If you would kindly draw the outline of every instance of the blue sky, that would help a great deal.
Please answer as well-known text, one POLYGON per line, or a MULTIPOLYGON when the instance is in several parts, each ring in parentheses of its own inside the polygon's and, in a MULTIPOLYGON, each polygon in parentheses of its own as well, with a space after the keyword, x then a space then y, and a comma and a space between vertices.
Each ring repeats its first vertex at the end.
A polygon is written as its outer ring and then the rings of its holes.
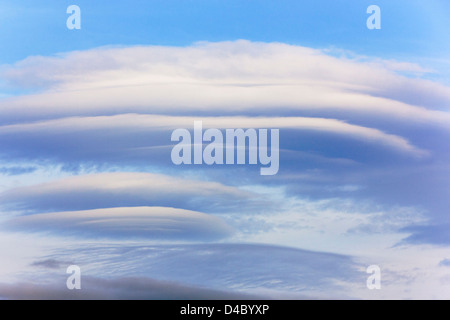
POLYGON ((450 167, 448 145, 450 122, 449 2, 443 1, 319 1, 66 1, 6 1, 0 5, 0 132, 0 244, 0 288, 2 298, 121 298, 246 297, 270 298, 333 298, 366 299, 449 299, 449 287, 450 167), (176 166, 171 162, 171 132, 179 127, 191 130, 200 119, 206 128, 280 129, 280 171, 274 176, 260 176, 258 165, 176 166), (79 293, 65 290, 65 268, 72 264, 80 265, 87 286, 79 293), (375 264, 382 268, 382 290, 367 290, 365 268, 375 264), (373 3, 381 8, 382 30, 366 29, 367 9, 373 3), (66 29, 67 8, 74 3, 81 7, 81 30, 66 29))
POLYGON ((83 13, 83 27, 81 31, 71 32, 65 28, 66 8, 75 2, 63 1, 56 4, 52 1, 11 1, 7 0, 2 2, 0 42, 7 44, 8 50, 1 51, 0 62, 11 63, 31 55, 49 55, 58 52, 87 49, 107 45, 166 45, 185 46, 197 41, 221 41, 243 39, 268 42, 279 42, 316 47, 333 47, 371 56, 416 58, 425 56, 429 58, 445 58, 448 53, 448 17, 449 5, 447 1, 439 0, 428 1, 426 7, 420 0, 406 1, 378 1, 377 5, 382 6, 382 30, 371 32, 365 26, 367 16, 365 12, 371 1, 342 1, 322 0, 316 3, 304 1, 168 1, 77 1, 83 13))

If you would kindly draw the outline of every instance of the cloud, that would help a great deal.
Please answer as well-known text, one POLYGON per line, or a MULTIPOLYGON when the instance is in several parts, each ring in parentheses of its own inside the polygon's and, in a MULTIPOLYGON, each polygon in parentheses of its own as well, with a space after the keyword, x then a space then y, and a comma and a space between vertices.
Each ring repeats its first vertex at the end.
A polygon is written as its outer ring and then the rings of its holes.
POLYGON ((435 105, 446 107, 450 101, 450 89, 437 83, 404 77, 377 63, 333 57, 320 50, 277 43, 256 43, 242 40, 233 42, 200 43, 187 47, 166 47, 158 46, 115 48, 98 48, 93 50, 73 52, 53 57, 31 57, 14 65, 3 74, 3 78, 19 86, 42 88, 42 93, 6 99, 0 102, 0 114, 3 123, 26 119, 40 119, 81 115, 107 115, 121 113, 161 113, 168 114, 192 112, 223 114, 252 112, 261 115, 269 112, 281 114, 291 111, 306 111, 321 114, 325 112, 339 113, 344 116, 375 117, 394 118, 400 121, 411 121, 448 127, 450 116, 448 112, 433 109, 428 102, 433 99, 435 105), (415 104, 409 103, 411 90, 415 95, 415 104))
POLYGON ((10 167, 0 167, 0 174, 3 174, 9 176, 21 175, 23 174, 32 173, 38 169, 35 167, 28 167, 16 166, 12 166, 10 167))
MULTIPOLYGON (((258 244, 230 243, 192 244, 175 244, 129 245, 122 243, 115 246, 90 243, 85 245, 57 250, 46 259, 69 260, 80 266, 83 276, 106 278, 126 278, 130 277, 145 278, 149 277, 163 281, 182 283, 189 286, 228 291, 251 295, 284 298, 296 296, 323 297, 333 296, 333 292, 347 292, 345 288, 365 286, 365 274, 358 263, 348 256, 329 253, 304 250, 286 247, 258 244)), ((40 278, 44 279, 54 279, 56 270, 40 278)))
POLYGON ((9 230, 24 230, 28 232, 51 233, 81 237, 135 239, 184 240, 200 240, 207 241, 220 239, 231 235, 234 230, 219 218, 198 212, 180 209, 157 207, 133 207, 131 208, 114 208, 80 211, 49 213, 18 217, 8 221, 3 225, 9 230))
POLYGON ((445 222, 438 225, 422 225, 405 228, 404 231, 412 233, 410 236, 404 239, 403 243, 416 244, 423 244, 446 245, 450 245, 450 235, 448 231, 450 227, 448 223, 445 222))
POLYGON ((40 267, 48 269, 58 269, 65 265, 71 265, 54 259, 45 259, 47 260, 42 260, 36 261, 32 263, 32 266, 36 267, 40 267))
MULTIPOLYGON (((258 294, 267 292, 322 297, 334 292, 367 292, 365 270, 349 256, 266 245, 272 243, 345 253, 353 253, 395 260, 399 246, 386 250, 406 236, 402 247, 415 248, 421 244, 448 245, 448 158, 450 87, 419 78, 425 70, 418 65, 370 58, 338 57, 327 51, 283 44, 237 41, 216 43, 200 43, 182 48, 158 46, 92 49, 47 57, 31 57, 7 68, 0 77, 15 88, 0 100, 0 160, 10 169, 23 162, 45 169, 16 181, 13 176, 3 188, 16 187, 1 194, 2 209, 23 210, 22 215, 2 225, 9 236, 11 230, 45 240, 59 239, 68 241, 55 244, 57 253, 27 264, 39 274, 59 271, 59 261, 73 261, 81 266, 89 279, 99 278, 91 297, 153 297, 153 281, 172 281, 193 290, 206 285, 208 290, 258 294), (202 120, 204 128, 280 128, 280 172, 274 177, 260 177, 251 166, 174 166, 170 159, 170 132, 176 128, 192 129, 194 120, 202 120), (85 174, 81 168, 92 174, 41 183, 49 167, 85 174), (167 243, 224 241, 258 241, 261 245, 238 243, 185 245, 167 243), (123 246, 133 241, 152 245, 129 247, 123 246), (32 93, 19 96, 10 96, 21 89, 32 93), (358 210, 367 203, 378 204, 365 210, 358 210), (65 245, 85 240, 82 247, 65 245), (138 289, 139 279, 150 288, 138 289)), ((25 282, 3 288, 6 296, 24 296, 27 286, 33 294, 65 294, 53 285, 39 287, 25 282)), ((4 169, 5 175, 22 171, 4 169)), ((433 262, 435 269, 442 255, 433 262)), ((160 295, 171 298, 173 292, 160 295)))
MULTIPOLYGON (((290 138, 301 137, 308 133, 318 140, 325 135, 331 139, 336 139, 342 143, 359 143, 372 149, 383 148, 393 154, 404 154, 419 159, 429 155, 429 151, 416 147, 405 138, 376 129, 347 123, 334 119, 299 117, 271 117, 267 118, 235 117, 186 117, 127 114, 112 116, 67 118, 26 124, 0 126, 0 144, 3 158, 8 159, 22 158, 47 160, 96 162, 100 161, 108 163, 127 164, 139 163, 172 165, 170 158, 170 152, 175 143, 170 141, 171 130, 178 128, 193 128, 194 120, 202 120, 205 128, 278 128, 289 134, 290 138)), ((287 143, 280 145, 284 149, 299 150, 299 145, 288 146, 295 140, 286 138, 287 143)), ((327 152, 326 145, 323 151, 327 152)), ((321 146, 317 143, 316 148, 321 146)))
POLYGON ((444 259, 440 261, 439 266, 450 267, 450 259, 444 259))
MULTIPOLYGON (((296 196, 284 196, 278 207, 277 211, 264 212, 257 215, 230 215, 237 230, 242 231, 234 236, 236 240, 283 245, 294 245, 305 249, 327 251, 332 247, 337 252, 348 254, 361 255, 361 250, 370 251, 375 251, 381 248, 393 247, 411 234, 404 229, 408 227, 429 223, 428 218, 419 209, 412 207, 387 206, 360 198, 353 198, 348 193, 346 197, 342 196, 334 198, 315 200, 309 198, 296 196), (362 250, 360 246, 355 246, 354 243, 364 243, 362 250)), ((266 188, 262 193, 269 199, 276 202, 281 190, 275 188, 266 188)))
POLYGON ((167 281, 160 281, 149 278, 135 277, 124 278, 106 279, 91 277, 82 277, 82 290, 68 290, 65 286, 65 279, 61 278, 59 282, 54 282, 50 284, 42 284, 30 282, 23 282, 10 284, 0 283, 0 298, 11 300, 123 300, 209 300, 213 299, 218 300, 240 300, 261 299, 261 297, 230 291, 213 290, 204 288, 185 285, 167 281))
POLYGON ((159 206, 170 206, 180 208, 196 210, 206 209, 210 212, 241 208, 257 197, 254 193, 242 190, 215 182, 186 179, 153 173, 121 172, 111 172, 71 177, 45 183, 13 189, 0 194, 0 199, 3 206, 12 207, 16 210, 30 210, 38 213, 52 211, 83 210, 116 207, 159 206))
POLYGON ((436 197, 429 201, 418 193, 436 183, 440 176, 437 168, 432 175, 424 173, 414 181, 406 177, 417 174, 424 165, 431 167, 443 163, 450 156, 441 142, 449 138, 446 107, 450 101, 448 87, 425 80, 397 75, 396 70, 422 72, 420 66, 377 59, 333 56, 327 51, 276 43, 257 43, 245 41, 215 43, 201 43, 186 47, 149 46, 145 47, 100 48, 48 57, 31 57, 10 67, 3 77, 18 86, 27 86, 39 90, 35 94, 3 100, 0 104, 0 155, 3 160, 11 162, 22 160, 60 165, 67 170, 83 166, 101 171, 117 167, 127 167, 134 171, 152 171, 200 175, 230 185, 265 183, 284 185, 295 192, 324 197, 339 195, 341 184, 362 186, 353 193, 359 196, 400 199, 400 206, 419 198, 432 207, 436 197), (203 120, 204 128, 280 128, 280 170, 277 176, 262 181, 252 166, 178 166, 174 166, 170 159, 171 146, 170 135, 173 128, 192 128, 193 120, 203 120), (291 177, 312 173, 316 176, 326 177, 326 181, 306 184, 291 177), (408 180, 407 187, 399 186, 400 177, 408 180), (416 183, 425 178, 426 184, 416 183))

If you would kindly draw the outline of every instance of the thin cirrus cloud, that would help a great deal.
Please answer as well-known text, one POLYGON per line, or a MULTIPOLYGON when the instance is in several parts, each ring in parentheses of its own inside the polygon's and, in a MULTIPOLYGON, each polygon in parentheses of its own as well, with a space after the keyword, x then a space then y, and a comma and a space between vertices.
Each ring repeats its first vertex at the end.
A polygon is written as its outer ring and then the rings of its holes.
POLYGON ((4 223, 4 227, 8 230, 12 230, 42 233, 49 233, 66 236, 98 238, 154 239, 165 240, 210 241, 228 237, 233 233, 233 229, 218 217, 188 210, 162 207, 132 207, 130 208, 114 208, 79 211, 72 211, 38 214, 14 218, 4 223))

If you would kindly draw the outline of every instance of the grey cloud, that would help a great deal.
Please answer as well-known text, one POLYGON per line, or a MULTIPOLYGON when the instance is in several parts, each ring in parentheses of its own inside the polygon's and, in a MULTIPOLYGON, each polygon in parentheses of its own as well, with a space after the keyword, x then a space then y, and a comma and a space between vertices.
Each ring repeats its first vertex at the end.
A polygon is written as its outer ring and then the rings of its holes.
POLYGON ((256 194, 233 187, 228 186, 215 182, 186 179, 151 173, 114 172, 71 177, 47 183, 13 189, 0 194, 1 203, 6 206, 12 207, 16 210, 30 210, 39 213, 53 211, 82 210, 115 207, 162 206, 168 206, 194 210, 207 210, 213 212, 242 208, 250 201, 257 198, 256 194))
POLYGON ((171 151, 175 143, 171 142, 171 131, 176 127, 192 128, 194 120, 204 120, 205 126, 238 127, 280 128, 281 132, 280 145, 282 149, 280 156, 284 162, 298 162, 298 158, 291 151, 306 151, 320 153, 324 156, 335 158, 346 158, 359 161, 399 160, 416 162, 426 157, 430 153, 426 148, 419 148, 405 138, 375 129, 354 125, 333 119, 308 118, 302 117, 270 118, 232 117, 226 118, 164 117, 145 115, 121 115, 119 116, 63 119, 37 123, 0 127, 0 156, 6 161, 28 160, 45 162, 52 161, 69 165, 74 164, 97 165, 101 163, 107 165, 167 166, 174 168, 171 158, 171 151), (339 145, 339 148, 330 148, 330 145, 339 145), (354 152, 363 148, 365 152, 354 152))
POLYGON ((47 259, 45 260, 41 260, 33 262, 31 265, 35 267, 39 267, 47 269, 60 269, 61 267, 71 265, 71 263, 67 263, 53 259, 47 259))
POLYGON ((176 240, 199 240, 208 241, 220 239, 229 236, 233 233, 233 229, 219 218, 198 212, 179 209, 159 207, 132 207, 130 208, 115 208, 80 211, 39 214, 15 218, 6 222, 3 227, 9 230, 23 230, 30 232, 62 234, 67 236, 95 238, 143 239, 176 240))
POLYGON ((61 250, 55 254, 53 258, 65 260, 69 257, 82 267, 84 273, 94 276, 103 276, 126 277, 131 276, 148 277, 185 283, 195 286, 200 286, 207 283, 209 288, 225 290, 238 290, 242 292, 251 293, 270 291, 284 293, 328 297, 330 292, 342 292, 342 297, 346 296, 346 287, 356 286, 364 288, 366 276, 363 269, 349 256, 284 247, 256 244, 198 244, 196 245, 160 245, 112 247, 90 246, 74 250, 61 250))
POLYGON ((214 290, 165 281, 160 281, 149 278, 135 277, 106 279, 91 277, 82 277, 82 290, 68 290, 65 286, 65 279, 61 277, 59 282, 54 281, 50 284, 42 284, 30 282, 22 282, 10 284, 0 284, 0 298, 14 300, 119 300, 209 300, 213 299, 222 300, 236 300, 257 299, 262 297, 237 292, 229 291, 214 290))

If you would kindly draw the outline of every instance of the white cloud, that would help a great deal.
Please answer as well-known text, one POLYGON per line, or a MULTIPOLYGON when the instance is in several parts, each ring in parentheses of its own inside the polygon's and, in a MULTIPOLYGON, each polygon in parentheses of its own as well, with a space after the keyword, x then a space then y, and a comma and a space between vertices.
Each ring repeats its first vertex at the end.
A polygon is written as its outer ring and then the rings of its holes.
MULTIPOLYGON (((11 98, 0 102, 0 113, 3 119, 11 119, 18 115, 37 118, 70 115, 101 115, 115 113, 165 113, 202 111, 206 112, 239 113, 250 111, 261 113, 272 112, 282 113, 289 110, 329 111, 364 116, 386 117, 419 122, 429 122, 446 126, 450 123, 449 112, 434 110, 436 105, 442 106, 450 103, 450 88, 428 81, 406 78, 391 71, 393 62, 385 62, 390 67, 383 67, 378 60, 374 63, 329 56, 323 51, 277 43, 256 43, 245 41, 236 42, 202 43, 183 48, 154 46, 121 48, 102 48, 65 54, 54 57, 31 57, 13 66, 4 74, 4 78, 21 86, 42 86, 44 91, 39 94, 11 98), (411 90, 416 97, 417 104, 410 100, 411 90)), ((396 62, 393 69, 416 70, 409 64, 396 62)))

